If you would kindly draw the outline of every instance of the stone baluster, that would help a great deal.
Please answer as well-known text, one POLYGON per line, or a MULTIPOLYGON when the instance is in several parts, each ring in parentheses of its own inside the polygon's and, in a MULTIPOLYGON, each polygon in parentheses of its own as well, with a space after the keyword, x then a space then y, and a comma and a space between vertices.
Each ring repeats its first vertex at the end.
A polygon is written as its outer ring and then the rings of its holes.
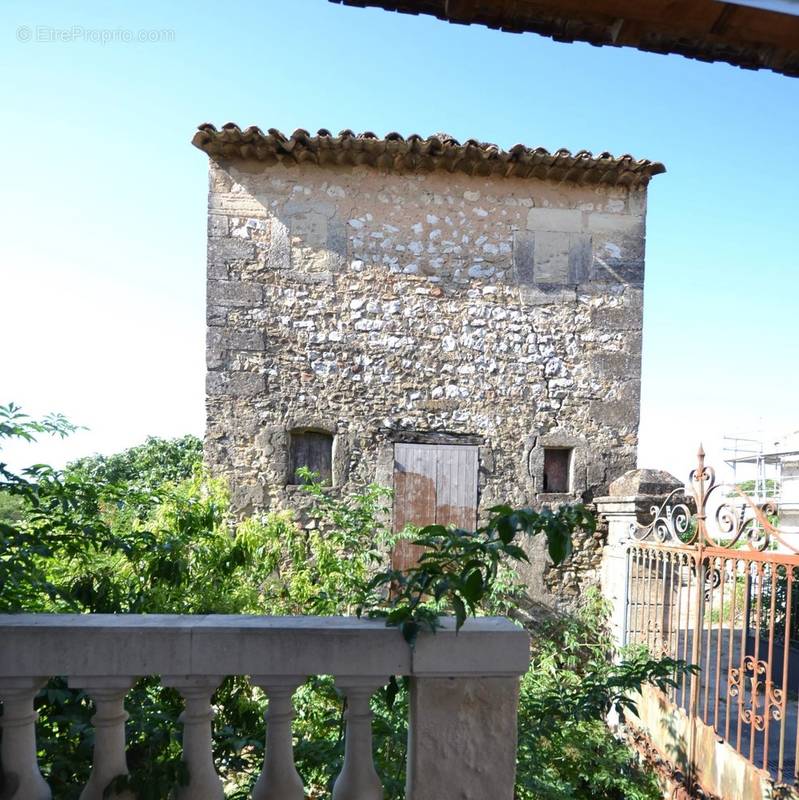
POLYGON ((334 785, 332 796, 333 800, 383 800, 383 789, 381 781, 375 769, 373 760, 370 698, 375 691, 385 684, 385 679, 372 677, 347 677, 336 678, 336 687, 345 697, 347 702, 345 750, 344 765, 334 785))
POLYGON ((104 795, 105 790, 111 781, 119 776, 128 774, 126 757, 125 726, 128 716, 124 706, 124 698, 136 679, 132 677, 103 676, 99 677, 70 678, 68 682, 71 688, 80 688, 88 694, 94 703, 96 709, 92 719, 95 730, 95 740, 92 769, 89 779, 78 800, 133 800, 134 796, 131 791, 125 790, 104 795))
POLYGON ((297 687, 304 681, 304 677, 294 676, 251 676, 251 682, 262 689, 266 693, 268 700, 268 707, 265 714, 266 726, 266 743, 263 770, 252 792, 252 800, 304 800, 305 794, 302 780, 297 772, 294 764, 291 723, 294 716, 292 702, 292 696, 297 687))
POLYGON ((177 794, 178 800, 223 800, 224 794, 222 783, 216 771, 213 759, 212 734, 211 724, 216 714, 211 706, 211 698, 223 679, 219 676, 163 676, 162 681, 163 685, 177 689, 185 702, 185 708, 178 719, 183 725, 183 758, 188 771, 188 784, 179 788, 177 794))
POLYGON ((34 698, 47 680, 43 678, 17 677, 0 677, 0 701, 3 705, 3 713, 0 722, 3 732, 0 748, 0 764, 3 770, 5 785, 2 795, 3 800, 50 800, 51 793, 39 770, 37 759, 35 725, 38 715, 34 710, 34 698))

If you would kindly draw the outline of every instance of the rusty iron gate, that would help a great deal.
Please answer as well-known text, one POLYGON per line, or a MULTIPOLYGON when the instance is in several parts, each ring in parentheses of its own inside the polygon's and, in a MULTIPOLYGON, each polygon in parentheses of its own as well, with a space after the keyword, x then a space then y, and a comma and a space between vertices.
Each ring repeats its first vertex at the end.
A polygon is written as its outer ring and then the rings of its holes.
MULTIPOLYGON (((768 502, 758 501, 740 493, 722 498, 713 468, 704 464, 704 453, 700 447, 698 467, 689 474, 693 502, 676 489, 661 505, 651 507, 652 521, 647 525, 634 524, 628 554, 626 644, 645 646, 653 657, 669 656, 699 666, 696 675, 675 674, 676 684, 668 693, 668 699, 692 718, 699 719, 755 766, 768 772, 776 783, 795 785, 799 782, 799 559, 793 538, 799 539, 799 532, 780 531, 775 525, 775 508, 768 502), (709 500, 716 493, 719 501, 708 517, 709 500)), ((687 751, 690 764, 695 764, 695 725, 690 724, 687 751)))

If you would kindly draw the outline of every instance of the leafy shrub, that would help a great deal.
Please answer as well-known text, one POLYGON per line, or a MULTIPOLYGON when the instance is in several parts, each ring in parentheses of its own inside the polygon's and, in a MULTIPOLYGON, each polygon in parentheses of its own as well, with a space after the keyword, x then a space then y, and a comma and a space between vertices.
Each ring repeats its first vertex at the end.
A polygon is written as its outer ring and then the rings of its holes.
POLYGON ((517 800, 655 800, 662 796, 654 776, 643 771, 632 751, 613 735, 603 720, 610 710, 622 712, 632 706, 630 695, 644 683, 652 683, 662 688, 669 686, 678 663, 671 660, 651 661, 642 652, 620 661, 614 659, 614 645, 607 628, 608 607, 598 591, 590 589, 577 615, 549 618, 533 631, 533 657, 530 669, 521 681, 520 698, 517 800))
POLYGON ((488 522, 474 532, 436 525, 425 526, 412 539, 412 543, 424 549, 416 564, 402 572, 392 568, 377 573, 369 587, 384 589, 374 600, 373 614, 385 616, 388 624, 397 625, 411 646, 421 630, 435 631, 440 616, 445 613, 454 613, 457 631, 462 626, 469 614, 476 615, 489 604, 504 580, 500 567, 509 562, 528 561, 526 552, 515 540, 519 534, 535 535, 542 534, 546 537, 550 556, 557 565, 571 553, 571 532, 580 527, 593 530, 595 525, 594 517, 580 504, 562 506, 556 512, 546 508, 541 511, 526 509, 514 510, 505 506, 490 508, 488 522))

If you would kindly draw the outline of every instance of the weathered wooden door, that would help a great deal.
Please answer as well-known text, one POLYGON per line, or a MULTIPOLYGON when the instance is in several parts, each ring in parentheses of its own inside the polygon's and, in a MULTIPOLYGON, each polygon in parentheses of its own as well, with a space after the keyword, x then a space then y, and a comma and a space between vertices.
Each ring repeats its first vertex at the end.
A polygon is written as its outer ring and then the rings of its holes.
MULTIPOLYGON (((401 531, 407 523, 422 526, 432 524, 451 525, 472 531, 477 523, 478 447, 471 445, 395 444, 394 465, 394 531, 401 531)), ((422 549, 400 540, 395 547, 392 560, 395 569, 405 569, 416 562, 422 549)))

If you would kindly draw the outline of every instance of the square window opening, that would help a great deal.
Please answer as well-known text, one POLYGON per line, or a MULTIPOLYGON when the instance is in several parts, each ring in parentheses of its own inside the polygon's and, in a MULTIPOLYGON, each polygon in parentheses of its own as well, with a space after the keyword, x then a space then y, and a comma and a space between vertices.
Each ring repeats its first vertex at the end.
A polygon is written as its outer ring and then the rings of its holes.
POLYGON ((544 462, 543 493, 570 493, 572 448, 550 448, 544 447, 544 462))
POLYGON ((290 466, 289 485, 300 485, 307 482, 297 474, 300 469, 305 468, 318 475, 322 484, 328 486, 332 485, 332 454, 334 437, 326 433, 315 431, 301 431, 291 431, 290 438, 290 466))

